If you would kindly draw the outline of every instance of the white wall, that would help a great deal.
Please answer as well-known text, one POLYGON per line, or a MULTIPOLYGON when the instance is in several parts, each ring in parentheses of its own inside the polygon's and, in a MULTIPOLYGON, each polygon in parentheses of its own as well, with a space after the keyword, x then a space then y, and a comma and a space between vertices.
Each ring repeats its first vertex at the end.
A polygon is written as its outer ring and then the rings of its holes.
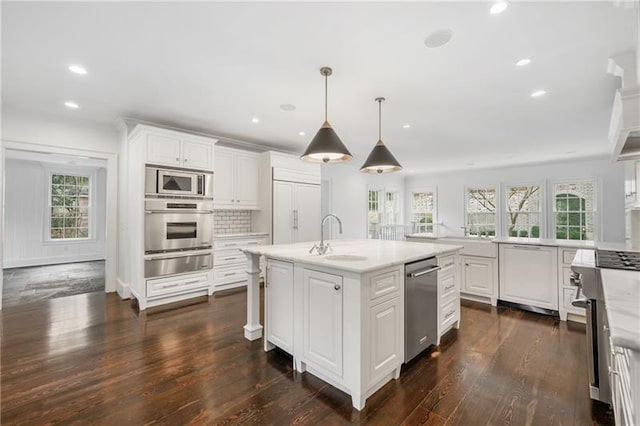
POLYGON ((67 165, 51 164, 7 158, 5 166, 5 249, 3 266, 6 268, 105 259, 106 182, 106 170, 102 168, 73 167, 67 165), (95 192, 92 207, 95 211, 94 222, 91 227, 95 237, 88 241, 60 242, 45 241, 48 204, 48 174, 50 170, 73 171, 96 174, 96 183, 92 188, 95 192))
POLYGON ((331 205, 333 211, 343 222, 343 235, 337 232, 337 227, 333 227, 333 239, 367 238, 367 192, 369 187, 382 188, 404 192, 404 177, 399 174, 366 174, 359 171, 360 164, 350 163, 322 165, 322 179, 331 179, 332 195, 331 205))
POLYGON ((492 185, 500 188, 501 184, 509 183, 548 182, 559 180, 583 178, 597 178, 601 183, 602 206, 601 219, 603 241, 620 242, 624 241, 625 233, 624 189, 624 166, 619 163, 613 163, 607 158, 519 166, 506 168, 475 170, 466 170, 430 175, 422 175, 408 176, 405 180, 405 210, 409 216, 409 196, 411 191, 426 188, 437 188, 437 221, 444 223, 439 229, 440 234, 462 235, 460 227, 464 226, 464 187, 470 185, 477 186, 492 185))

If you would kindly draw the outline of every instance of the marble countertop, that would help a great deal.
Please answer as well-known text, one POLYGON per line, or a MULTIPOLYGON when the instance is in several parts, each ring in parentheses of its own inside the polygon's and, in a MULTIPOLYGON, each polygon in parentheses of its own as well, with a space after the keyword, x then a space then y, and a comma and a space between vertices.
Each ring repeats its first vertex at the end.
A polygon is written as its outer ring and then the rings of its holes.
POLYGON ((331 247, 330 251, 324 255, 310 254, 309 251, 314 242, 251 247, 243 249, 244 252, 263 255, 265 257, 314 265, 340 270, 358 273, 364 273, 440 255, 456 252, 460 250, 463 246, 414 242, 378 240, 367 239, 363 240, 334 240, 328 241, 331 247), (329 256, 342 254, 364 256, 365 260, 351 261, 332 260, 329 256))
POLYGON ((640 352, 640 272, 608 269, 600 269, 602 285, 606 307, 611 339, 614 345, 640 352))
POLYGON ((243 233, 223 234, 215 234, 213 239, 234 238, 248 237, 259 236, 264 236, 268 235, 268 233, 260 232, 251 232, 247 233, 243 233))
POLYGON ((433 234, 425 233, 414 233, 412 234, 407 234, 406 237, 411 238, 417 238, 433 240, 464 240, 476 242, 493 242, 495 237, 482 237, 468 236, 444 235, 434 236, 433 234))
POLYGON ((544 246, 548 246, 568 248, 585 249, 596 249, 599 245, 593 241, 563 240, 554 239, 536 238, 504 237, 496 237, 493 241, 497 243, 533 245, 544 246))

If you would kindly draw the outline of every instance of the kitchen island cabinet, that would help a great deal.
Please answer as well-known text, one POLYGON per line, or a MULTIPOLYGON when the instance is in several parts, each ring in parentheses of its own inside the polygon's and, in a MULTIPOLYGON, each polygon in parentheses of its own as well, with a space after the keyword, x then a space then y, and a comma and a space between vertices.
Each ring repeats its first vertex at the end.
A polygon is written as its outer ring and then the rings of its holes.
POLYGON ((265 330, 264 349, 268 351, 276 346, 292 355, 295 369, 300 372, 307 371, 350 395, 355 409, 362 409, 367 398, 390 380, 399 377, 401 366, 405 358, 405 263, 436 257, 443 272, 437 295, 438 325, 438 337, 459 324, 459 276, 457 251, 462 247, 454 245, 421 244, 399 241, 363 240, 342 240, 331 242, 333 250, 324 255, 309 254, 310 243, 288 244, 247 248, 243 250, 249 259, 247 321, 244 330, 246 339, 255 340, 262 336, 262 327, 259 322, 260 306, 258 279, 260 256, 267 258, 267 274, 265 292, 265 330))

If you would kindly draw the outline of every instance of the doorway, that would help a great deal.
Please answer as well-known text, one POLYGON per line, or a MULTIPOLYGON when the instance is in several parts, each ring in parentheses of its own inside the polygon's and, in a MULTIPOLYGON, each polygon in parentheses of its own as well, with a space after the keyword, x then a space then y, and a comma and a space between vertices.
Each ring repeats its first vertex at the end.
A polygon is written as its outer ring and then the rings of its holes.
POLYGON ((110 291, 107 285, 107 215, 108 159, 66 153, 37 151, 7 148, 4 152, 4 205, 3 226, 4 248, 2 255, 3 264, 2 307, 15 306, 38 301, 86 293, 110 291))

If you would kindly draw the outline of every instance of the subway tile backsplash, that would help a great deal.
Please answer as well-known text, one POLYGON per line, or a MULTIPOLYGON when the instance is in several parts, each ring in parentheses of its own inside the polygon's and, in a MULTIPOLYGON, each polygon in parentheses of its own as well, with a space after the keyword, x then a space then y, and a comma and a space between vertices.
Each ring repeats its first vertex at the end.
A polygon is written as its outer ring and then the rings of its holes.
POLYGON ((247 210, 214 210, 214 234, 233 234, 238 233, 251 232, 251 211, 247 210))

